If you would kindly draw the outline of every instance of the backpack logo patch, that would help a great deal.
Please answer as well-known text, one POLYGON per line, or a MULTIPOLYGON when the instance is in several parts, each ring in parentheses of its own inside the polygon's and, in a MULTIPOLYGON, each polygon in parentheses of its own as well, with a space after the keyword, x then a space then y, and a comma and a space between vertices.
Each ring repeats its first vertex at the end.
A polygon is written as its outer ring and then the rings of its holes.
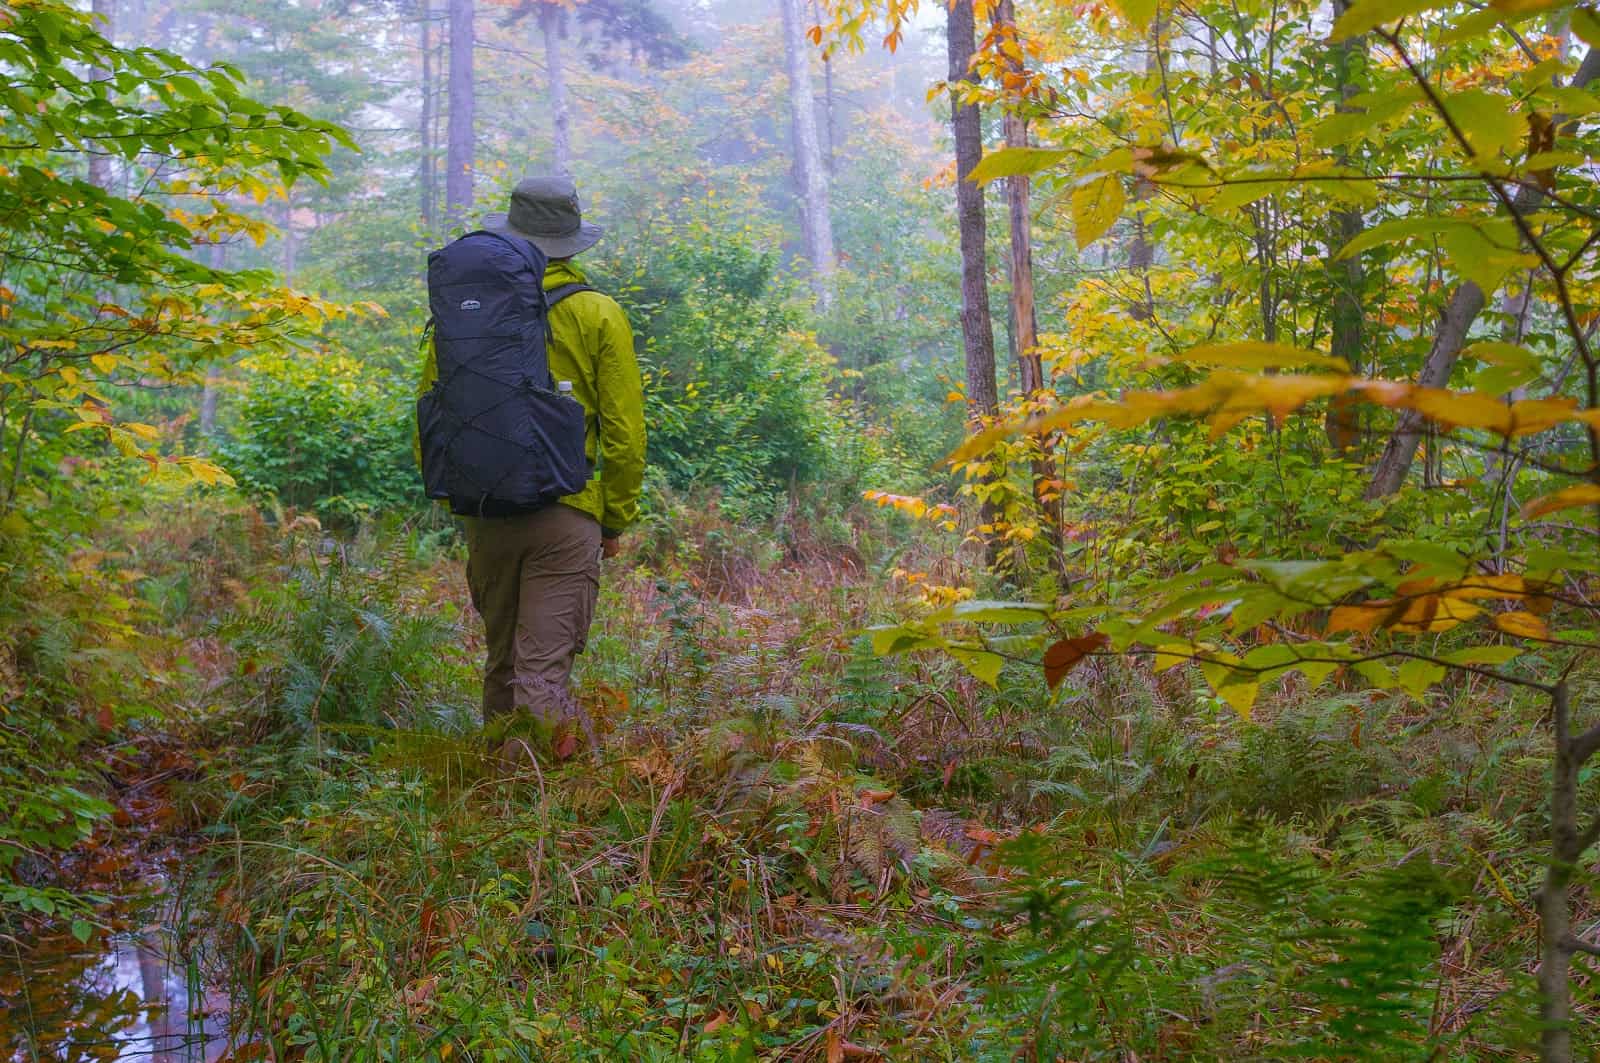
POLYGON ((476 299, 466 299, 461 302, 459 308, 464 311, 475 311, 481 308, 481 302, 476 299))

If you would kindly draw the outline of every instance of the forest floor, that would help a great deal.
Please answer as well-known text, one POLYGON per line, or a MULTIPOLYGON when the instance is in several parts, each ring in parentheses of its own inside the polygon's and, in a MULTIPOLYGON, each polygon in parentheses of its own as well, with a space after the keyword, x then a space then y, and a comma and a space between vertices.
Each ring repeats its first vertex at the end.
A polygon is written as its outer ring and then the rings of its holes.
POLYGON ((151 525, 114 544, 162 594, 169 627, 140 650, 162 677, 164 705, 101 736, 102 778, 115 811, 53 870, 82 891, 123 899, 97 909, 84 946, 60 930, 44 945, 15 933, 0 987, 0 1046, 24 1058, 117 1058, 142 1036, 146 1051, 208 1042, 207 1059, 747 1059, 1278 1058, 1518 1058, 1527 1042, 1544 759, 1536 711, 1463 685, 1437 706, 1350 690, 1283 691, 1247 726, 1189 675, 1097 660, 1051 697, 1037 674, 1008 674, 991 690, 944 658, 874 658, 860 630, 904 610, 887 569, 906 560, 867 544, 783 546, 705 516, 644 530, 631 560, 607 569, 598 620, 578 681, 600 741, 594 755, 507 771, 487 756, 472 727, 480 640, 453 552, 414 530, 336 543, 307 521, 276 531, 237 511, 186 530, 151 525), (158 985, 175 1009, 142 1015, 158 985))

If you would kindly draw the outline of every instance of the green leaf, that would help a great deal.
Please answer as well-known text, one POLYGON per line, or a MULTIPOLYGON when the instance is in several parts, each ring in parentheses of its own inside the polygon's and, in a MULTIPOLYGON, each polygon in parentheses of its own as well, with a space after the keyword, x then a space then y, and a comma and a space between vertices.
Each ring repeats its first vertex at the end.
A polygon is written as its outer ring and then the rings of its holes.
POLYGON ((72 920, 70 928, 71 935, 81 944, 86 944, 91 936, 93 928, 92 924, 82 918, 72 920))
POLYGON ((1462 665, 1478 665, 1482 664, 1497 665, 1506 664, 1520 656, 1524 652, 1522 647, 1510 645, 1483 645, 1454 651, 1441 655, 1441 659, 1451 664, 1462 665))
POLYGON ((1223 179, 1222 187, 1210 201, 1209 205, 1216 210, 1237 209, 1292 187, 1296 183, 1289 178, 1277 179, 1264 177, 1245 179, 1236 176, 1223 179))
POLYGON ((1446 5, 1447 0, 1357 0, 1334 24, 1330 37, 1332 41, 1339 42, 1368 32, 1382 25, 1393 24, 1411 15, 1446 5))
POLYGON ((1476 284, 1487 294, 1495 292, 1510 271, 1533 267, 1538 261, 1535 257, 1515 250, 1515 232, 1506 228, 1511 222, 1505 219, 1470 225, 1457 226, 1444 234, 1442 243, 1451 264, 1460 276, 1476 284))
POLYGON ((1581 7, 1573 10, 1570 17, 1570 26, 1573 33, 1591 47, 1600 47, 1600 16, 1591 8, 1581 7))
POLYGON ((1124 20, 1141 33, 1147 32, 1158 11, 1158 0, 1112 0, 1113 5, 1124 20))
POLYGON ((1121 179, 1114 175, 1102 175, 1090 179, 1075 189, 1071 196, 1071 211, 1079 250, 1085 248, 1110 230, 1120 216, 1125 205, 1126 198, 1121 179))
POLYGON ((1070 152, 1063 150, 1028 147, 1008 147, 988 152, 968 175, 970 180, 982 186, 1001 178, 1033 174, 1055 166, 1070 156, 1070 152))
POLYGON ((987 600, 969 600, 956 603, 935 616, 947 615, 951 620, 975 623, 990 623, 1013 624, 1040 621, 1049 615, 1049 607, 1040 603, 987 600))
POLYGON ((1259 692, 1260 680, 1256 673, 1236 669, 1237 659, 1227 654, 1213 654, 1199 662, 1201 671, 1214 693, 1246 720, 1250 719, 1253 707, 1259 692))
POLYGON ((1405 217, 1384 222, 1366 230, 1347 243, 1335 256, 1335 260, 1342 260, 1372 248, 1423 235, 1437 235, 1471 223, 1456 218, 1438 217, 1405 217))
POLYGON ((1396 684, 1396 678, 1392 669, 1381 660, 1365 660, 1353 663, 1350 667, 1373 687, 1379 689, 1392 689, 1396 684))
POLYGON ((1443 665, 1427 660, 1412 658, 1404 661, 1398 670, 1397 678, 1400 686, 1405 692, 1419 699, 1435 684, 1445 677, 1447 669, 1443 665))
POLYGON ((943 644, 943 640, 929 635, 925 632, 903 626, 888 625, 868 628, 875 656, 887 656, 919 649, 936 647, 943 644))
POLYGON ((1005 662, 1001 656, 991 652, 950 646, 946 651, 974 676, 991 687, 997 686, 998 679, 1005 662))
POLYGON ((1510 97, 1478 89, 1448 95, 1444 100, 1445 109, 1470 144, 1475 155, 1482 159, 1497 159, 1502 152, 1509 152, 1523 140, 1527 129, 1525 118, 1514 110, 1515 102, 1510 97))
POLYGON ((1275 674, 1280 674, 1292 669, 1298 660, 1298 654, 1292 646, 1284 643, 1271 643, 1255 647, 1245 654, 1242 661, 1243 665, 1255 671, 1259 679, 1264 680, 1275 674))

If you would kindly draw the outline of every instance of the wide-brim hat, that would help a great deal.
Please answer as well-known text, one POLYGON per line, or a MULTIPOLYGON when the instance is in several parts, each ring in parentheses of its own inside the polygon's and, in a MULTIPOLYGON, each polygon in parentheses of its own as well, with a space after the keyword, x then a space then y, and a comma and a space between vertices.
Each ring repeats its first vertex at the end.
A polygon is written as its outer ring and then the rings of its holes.
POLYGON ((530 241, 551 259, 572 257, 593 246, 604 234, 603 228, 582 219, 575 182, 564 176, 524 178, 513 190, 508 211, 487 214, 482 221, 483 228, 520 236, 530 241))

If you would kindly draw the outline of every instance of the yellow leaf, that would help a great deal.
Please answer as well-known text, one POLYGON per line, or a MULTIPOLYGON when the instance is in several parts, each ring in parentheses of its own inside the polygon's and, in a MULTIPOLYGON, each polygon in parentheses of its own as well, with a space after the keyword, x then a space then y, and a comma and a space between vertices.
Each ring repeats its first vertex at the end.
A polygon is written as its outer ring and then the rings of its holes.
POLYGON ((1126 199, 1121 181, 1117 176, 1108 174, 1095 177, 1075 189, 1071 196, 1070 203, 1077 244, 1080 251, 1108 232, 1121 215, 1126 199))
POLYGON ((118 364, 118 359, 114 356, 102 353, 91 355, 90 361, 99 372, 108 375, 114 371, 118 364))
POLYGON ((1494 626, 1505 633, 1524 638, 1539 639, 1548 638, 1548 629, 1544 621, 1532 613, 1523 610, 1494 615, 1493 620, 1494 626))
POLYGON ((128 422, 119 426, 141 439, 148 441, 158 440, 160 436, 159 430, 149 424, 134 422, 128 422))
POLYGON ((1286 344, 1266 342, 1238 342, 1204 345, 1192 348, 1182 356, 1182 361, 1229 368, 1253 370, 1312 367, 1345 370, 1349 366, 1343 359, 1286 344))
POLYGON ((1496 599, 1513 600, 1527 597, 1529 590, 1526 582, 1521 575, 1513 573, 1471 575, 1442 592, 1446 598, 1459 600, 1472 599, 1496 599))
POLYGON ((1188 644, 1165 644, 1157 646, 1152 661, 1153 671, 1162 672, 1186 663, 1193 659, 1196 650, 1188 644))
POLYGON ((1526 519, 1531 519, 1557 511, 1589 505, 1600 505, 1600 485, 1585 483, 1566 488, 1544 496, 1531 500, 1522 507, 1522 516, 1526 519))
POLYGON ((1537 433, 1571 421, 1577 411, 1575 402, 1567 398, 1550 399, 1531 399, 1514 402, 1511 407, 1511 436, 1516 437, 1537 433))

